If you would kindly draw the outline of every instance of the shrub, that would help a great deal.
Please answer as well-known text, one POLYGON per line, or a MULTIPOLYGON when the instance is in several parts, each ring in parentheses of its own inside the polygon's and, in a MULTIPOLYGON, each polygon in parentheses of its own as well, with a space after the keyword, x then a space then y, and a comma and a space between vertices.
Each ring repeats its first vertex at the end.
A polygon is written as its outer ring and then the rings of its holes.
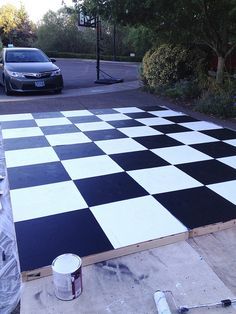
POLYGON ((173 84, 179 81, 179 80, 188 78, 195 75, 195 71, 200 58, 202 55, 198 52, 186 48, 180 45, 176 46, 165 44, 157 48, 158 49, 148 51, 145 55, 143 59, 143 77, 144 83, 148 84, 150 88, 154 88, 160 85, 173 84))
POLYGON ((187 80, 180 80, 173 85, 169 87, 166 88, 164 94, 169 97, 182 100, 190 99, 194 99, 200 96, 201 92, 199 88, 198 82, 195 80, 191 81, 187 80))
POLYGON ((148 86, 148 81, 147 79, 151 70, 150 58, 153 53, 154 53, 155 49, 151 49, 147 51, 143 58, 141 68, 141 78, 146 86, 147 84, 148 86))
POLYGON ((203 94, 201 98, 196 101, 195 106, 195 110, 198 111, 208 114, 214 115, 223 118, 236 117, 236 107, 234 103, 234 99, 233 95, 230 91, 226 91, 220 90, 222 91, 208 91, 204 93, 203 94))
POLYGON ((207 54, 200 50, 190 49, 180 46, 169 45, 165 44, 155 49, 149 50, 145 55, 143 59, 141 77, 144 83, 144 88, 150 92, 180 100, 190 100, 191 104, 195 110, 208 114, 224 118, 236 117, 236 106, 235 99, 236 81, 226 77, 223 85, 218 85, 215 78, 208 76, 207 54))

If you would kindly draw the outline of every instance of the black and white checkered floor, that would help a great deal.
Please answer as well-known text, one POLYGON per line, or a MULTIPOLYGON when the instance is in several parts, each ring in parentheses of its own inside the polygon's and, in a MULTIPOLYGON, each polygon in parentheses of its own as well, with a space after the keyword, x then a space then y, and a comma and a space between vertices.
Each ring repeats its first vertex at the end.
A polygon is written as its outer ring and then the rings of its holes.
POLYGON ((56 256, 68 252, 72 252, 81 256, 86 256, 186 231, 190 229, 236 218, 236 132, 211 123, 197 120, 182 113, 173 111, 165 107, 122 108, 86 110, 7 115, 0 115, 11 194, 12 204, 22 271, 49 265, 56 256))

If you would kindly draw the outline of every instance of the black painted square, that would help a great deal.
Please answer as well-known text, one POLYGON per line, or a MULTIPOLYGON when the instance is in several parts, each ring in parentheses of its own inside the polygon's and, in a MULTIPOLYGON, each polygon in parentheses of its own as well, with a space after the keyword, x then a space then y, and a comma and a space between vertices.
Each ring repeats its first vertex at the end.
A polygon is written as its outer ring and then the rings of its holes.
POLYGON ((175 166, 200 182, 206 185, 232 180, 236 180, 236 169, 233 168, 218 161, 214 159, 213 160, 209 160, 203 161, 184 164, 179 165, 175 166))
POLYGON ((201 132, 205 134, 206 134, 220 140, 225 140, 236 139, 236 131, 231 130, 229 129, 224 128, 220 129, 216 129, 204 131, 201 132))
POLYGON ((84 116, 72 117, 68 117, 69 120, 73 123, 82 123, 97 122, 101 122, 102 120, 96 116, 95 115, 92 115, 88 116, 84 116))
POLYGON ((119 173, 116 174, 101 176, 78 180, 74 181, 77 187, 85 200, 90 207, 93 206, 129 199, 146 195, 148 194, 141 186, 126 173, 119 173))
POLYGON ((64 115, 60 112, 41 112, 39 113, 32 113, 32 116, 36 119, 42 119, 55 118, 64 117, 64 115))
POLYGON ((26 149, 33 148, 47 147, 50 146, 50 145, 47 140, 44 136, 35 136, 31 137, 17 138, 5 139, 3 143, 4 145, 4 149, 5 151, 12 150, 26 149))
POLYGON ((60 160, 72 159, 86 157, 102 155, 104 155, 104 153, 96 144, 91 142, 91 143, 74 144, 70 145, 54 146, 54 150, 57 154, 60 160))
POLYGON ((89 209, 83 209, 70 212, 15 223, 21 269, 21 271, 27 271, 39 268, 45 266, 50 266, 55 258, 60 255, 66 253, 74 253, 81 257, 82 257, 107 251, 114 249, 112 245, 89 209))
POLYGON ((145 111, 156 111, 160 110, 158 111, 168 110, 167 108, 159 106, 145 106, 141 107, 138 107, 141 109, 145 111))
POLYGON ((198 144, 190 145, 194 148, 214 158, 228 157, 231 156, 236 155, 236 147, 233 147, 232 145, 219 141, 215 142, 213 142, 198 144))
POLYGON ((137 142, 149 149, 160 148, 165 147, 169 147, 174 146, 183 145, 183 144, 176 140, 166 135, 158 135, 154 136, 150 136, 138 137, 134 138, 137 142))
POLYGON ((166 117, 166 119, 175 123, 180 123, 191 122, 200 121, 190 116, 184 115, 180 115, 182 116, 178 116, 166 117))
POLYGON ((212 224, 221 222, 225 222, 236 218, 236 214, 235 205, 225 199, 212 191, 206 187, 200 187, 196 188, 159 194, 154 196, 170 213, 178 219, 186 226, 191 229, 212 224))
POLYGON ((42 185, 59 182, 71 180, 70 176, 68 174, 61 163, 62 162, 53 162, 49 163, 39 164, 34 165, 30 165, 18 167, 13 167, 8 169, 8 175, 10 188, 11 190, 16 189, 42 185))
POLYGON ((145 151, 142 151, 127 153, 110 155, 111 158, 122 168, 126 171, 141 169, 151 168, 156 167, 165 166, 170 164, 155 154, 148 150, 145 151))
POLYGON ((50 126, 40 127, 40 128, 45 135, 59 134, 63 134, 70 133, 80 132, 80 131, 76 126, 72 124, 67 124, 69 125, 60 125, 50 126))
POLYGON ((126 113, 126 117, 127 116, 134 119, 149 118, 151 118, 156 117, 156 116, 148 112, 138 112, 134 113, 126 113))
POLYGON ((143 126, 143 124, 135 120, 131 119, 127 120, 123 120, 109 121, 108 123, 112 126, 116 128, 124 128, 128 127, 143 126))
POLYGON ((105 140, 116 139, 122 138, 126 138, 127 136, 121 132, 115 129, 108 129, 106 130, 102 130, 92 131, 84 132, 85 135, 93 141, 105 140))
POLYGON ((152 126, 152 128, 154 128, 156 130, 165 134, 173 133, 177 133, 190 131, 191 130, 187 128, 178 124, 170 124, 168 125, 164 125, 152 126))
POLYGON ((37 127, 35 120, 31 119, 33 120, 24 120, 10 121, 6 121, 0 122, 0 127, 1 125, 2 129, 9 129, 20 128, 33 127, 37 127))

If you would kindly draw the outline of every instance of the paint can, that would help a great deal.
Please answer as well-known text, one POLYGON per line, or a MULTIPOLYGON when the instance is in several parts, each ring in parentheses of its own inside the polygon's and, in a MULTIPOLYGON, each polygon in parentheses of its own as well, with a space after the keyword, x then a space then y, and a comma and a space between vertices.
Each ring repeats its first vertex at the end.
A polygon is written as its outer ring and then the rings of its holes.
POLYGON ((74 254, 69 253, 58 256, 52 263, 53 279, 55 293, 56 297, 61 300, 71 300, 77 298, 82 292, 82 261, 80 257, 74 254))

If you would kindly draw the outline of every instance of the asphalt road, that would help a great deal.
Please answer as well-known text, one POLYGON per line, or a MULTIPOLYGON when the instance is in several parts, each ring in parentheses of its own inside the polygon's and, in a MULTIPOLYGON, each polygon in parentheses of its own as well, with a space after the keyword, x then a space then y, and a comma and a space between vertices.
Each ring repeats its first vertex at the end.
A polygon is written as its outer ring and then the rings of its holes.
MULTIPOLYGON (((64 80, 65 89, 89 87, 98 86, 94 82, 96 79, 96 61, 72 60, 68 59, 66 60, 59 59, 56 63, 61 69, 63 74, 64 80)), ((125 81, 133 81, 137 79, 138 75, 138 65, 135 63, 108 62, 107 62, 101 62, 101 70, 105 72, 109 75, 115 78, 121 78, 125 81)), ((100 73, 100 78, 107 77, 102 73, 100 73)))
MULTIPOLYGON (((77 88, 94 87, 99 85, 93 82, 96 80, 96 61, 94 60, 63 59, 58 59, 56 63, 61 69, 63 74, 64 82, 64 90, 77 89, 77 88)), ((101 62, 101 70, 107 73, 111 76, 115 78, 122 78, 125 82, 137 80, 138 75, 138 63, 109 62, 105 62, 101 62)), ((12 96, 5 96, 4 91, 2 86, 0 84, 0 100, 6 99, 12 96)), ((104 78, 104 76, 101 72, 100 78, 104 78)), ((20 98, 21 94, 16 95, 20 98)))

